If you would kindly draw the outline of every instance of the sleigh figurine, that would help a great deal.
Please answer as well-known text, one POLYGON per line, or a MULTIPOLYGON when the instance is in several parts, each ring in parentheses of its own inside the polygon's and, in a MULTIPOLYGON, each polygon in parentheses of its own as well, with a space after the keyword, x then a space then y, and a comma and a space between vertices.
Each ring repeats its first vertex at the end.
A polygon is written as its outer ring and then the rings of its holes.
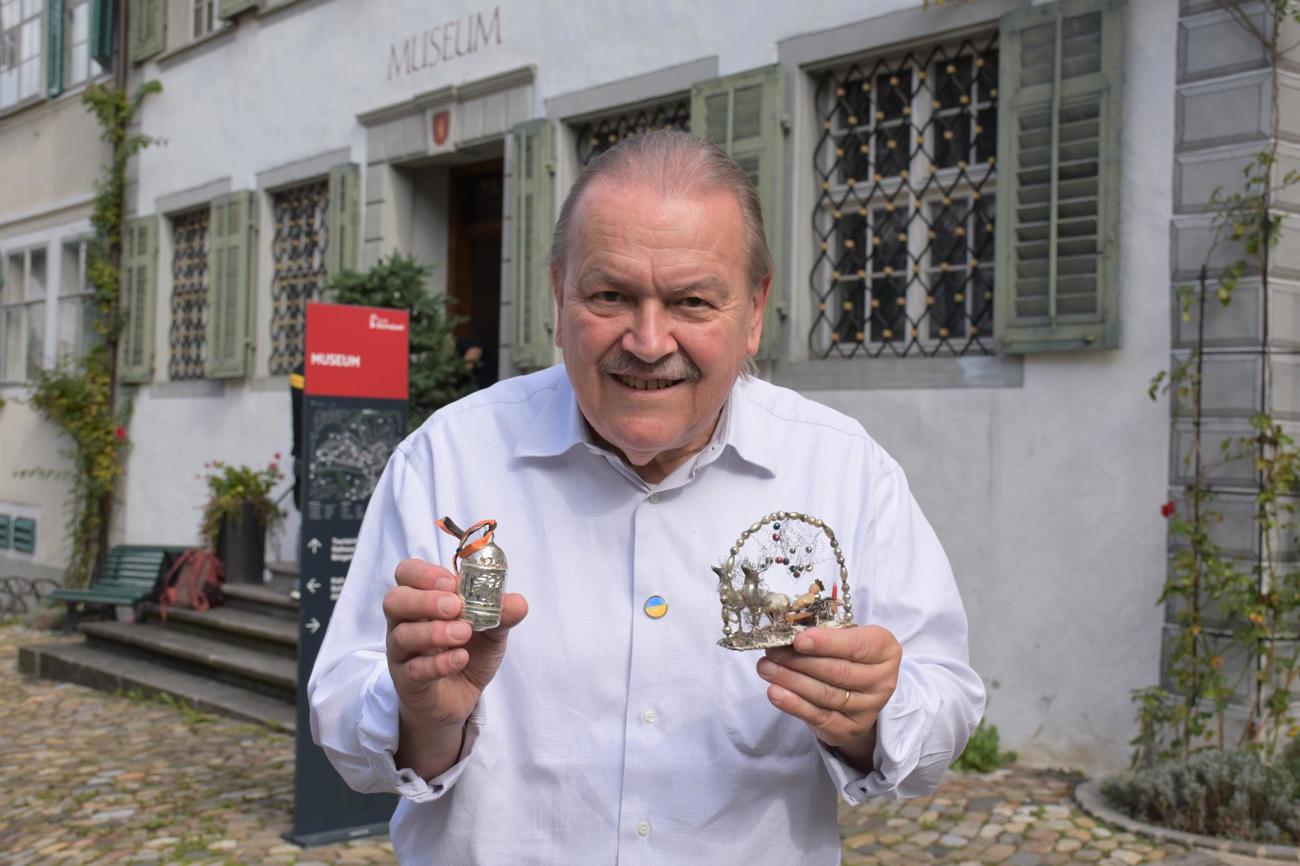
POLYGON ((772 512, 745 530, 730 550, 723 564, 711 567, 717 577, 723 629, 719 645, 732 650, 762 649, 790 645, 798 633, 814 626, 847 627, 853 623, 848 574, 843 554, 833 531, 822 520, 796 512, 772 512), (820 571, 828 572, 829 593, 820 571))

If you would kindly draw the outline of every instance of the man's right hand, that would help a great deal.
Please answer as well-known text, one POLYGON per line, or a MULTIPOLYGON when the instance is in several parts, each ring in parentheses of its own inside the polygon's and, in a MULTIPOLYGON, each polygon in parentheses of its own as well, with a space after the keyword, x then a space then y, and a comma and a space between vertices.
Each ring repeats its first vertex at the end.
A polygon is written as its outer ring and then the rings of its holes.
POLYGON ((452 767, 460 755, 464 724, 504 658, 508 631, 527 615, 527 604, 522 595, 507 592, 502 603, 501 626, 475 633, 468 623, 458 620, 463 605, 456 576, 444 568, 419 560, 402 560, 395 572, 397 586, 388 592, 382 603, 387 621, 386 656, 399 701, 399 748, 395 757, 399 767, 407 767, 428 780, 452 767))

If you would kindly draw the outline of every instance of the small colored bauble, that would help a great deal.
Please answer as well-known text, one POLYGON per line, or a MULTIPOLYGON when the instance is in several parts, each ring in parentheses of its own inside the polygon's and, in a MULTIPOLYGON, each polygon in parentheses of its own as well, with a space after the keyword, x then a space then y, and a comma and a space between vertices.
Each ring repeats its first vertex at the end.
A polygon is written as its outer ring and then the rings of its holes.
POLYGON ((798 512, 770 513, 741 533, 721 565, 711 568, 717 577, 723 629, 719 645, 732 650, 762 649, 790 645, 799 632, 815 626, 838 628, 854 625, 847 566, 835 534, 822 520, 798 512), (833 559, 839 578, 828 587, 819 577, 805 587, 802 581, 818 562, 833 559), (769 526, 773 529, 770 543, 761 532, 769 526))

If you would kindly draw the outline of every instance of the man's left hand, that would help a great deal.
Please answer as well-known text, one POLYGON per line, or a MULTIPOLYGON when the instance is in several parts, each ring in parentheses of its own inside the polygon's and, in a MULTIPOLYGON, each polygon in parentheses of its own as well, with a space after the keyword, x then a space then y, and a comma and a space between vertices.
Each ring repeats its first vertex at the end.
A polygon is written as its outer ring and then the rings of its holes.
POLYGON ((824 744, 836 748, 847 762, 864 773, 872 770, 877 717, 896 689, 902 653, 901 645, 889 631, 879 626, 861 626, 843 629, 811 628, 797 636, 792 647, 769 649, 758 663, 758 674, 771 684, 766 694, 775 707, 805 722, 824 744))

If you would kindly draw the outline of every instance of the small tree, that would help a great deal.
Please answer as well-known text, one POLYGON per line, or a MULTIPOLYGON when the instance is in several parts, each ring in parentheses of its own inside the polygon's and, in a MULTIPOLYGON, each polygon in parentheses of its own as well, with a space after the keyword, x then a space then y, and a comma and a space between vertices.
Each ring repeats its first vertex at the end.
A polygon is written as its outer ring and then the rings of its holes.
POLYGON ((472 368, 468 368, 456 348, 454 331, 465 319, 446 312, 446 296, 435 296, 428 291, 427 280, 432 268, 395 252, 390 257, 381 260, 366 273, 345 271, 334 277, 326 288, 326 294, 335 303, 406 310, 410 315, 410 372, 408 428, 413 431, 434 411, 472 392, 476 386, 472 368))

